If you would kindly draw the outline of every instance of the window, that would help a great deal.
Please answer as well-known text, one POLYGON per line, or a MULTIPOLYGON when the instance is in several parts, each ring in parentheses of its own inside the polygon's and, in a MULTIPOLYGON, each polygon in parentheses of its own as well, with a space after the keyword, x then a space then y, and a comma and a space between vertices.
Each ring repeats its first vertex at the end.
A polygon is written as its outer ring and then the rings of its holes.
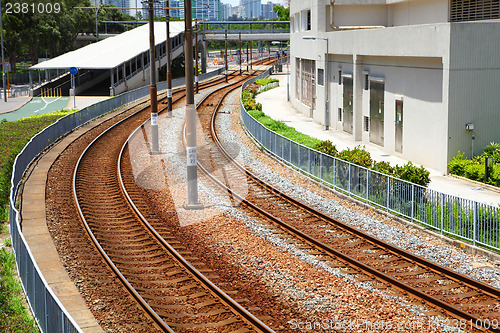
POLYGON ((479 20, 496 19, 500 18, 500 2, 497 0, 483 0, 479 1, 463 0, 451 0, 449 14, 450 12, 450 22, 472 21, 479 20))
POLYGON ((317 78, 318 85, 319 85, 323 86, 324 84, 324 69, 322 69, 318 68, 318 80, 317 78))
POLYGON ((364 77, 364 90, 369 90, 369 74, 365 74, 364 77))
POLYGON ((308 31, 311 30, 311 12, 309 9, 307 12, 307 29, 308 31))
POLYGON ((368 116, 364 116, 364 130, 365 132, 369 132, 369 118, 368 116))
POLYGON ((340 121, 341 123, 342 119, 342 108, 338 108, 338 121, 340 121))
POLYGON ((342 72, 340 69, 338 72, 338 84, 341 85, 342 85, 342 72))

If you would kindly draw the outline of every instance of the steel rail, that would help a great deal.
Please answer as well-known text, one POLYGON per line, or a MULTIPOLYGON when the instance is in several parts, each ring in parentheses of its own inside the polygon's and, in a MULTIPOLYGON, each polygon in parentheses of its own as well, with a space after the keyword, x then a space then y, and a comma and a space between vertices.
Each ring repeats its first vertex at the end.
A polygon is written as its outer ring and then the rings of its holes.
MULTIPOLYGON (((338 221, 292 198, 266 183, 231 158, 220 142, 215 129, 215 119, 217 111, 221 104, 220 102, 212 115, 211 128, 212 135, 221 152, 239 169, 253 179, 253 180, 294 204, 304 209, 322 219, 326 220, 347 231, 365 239, 370 242, 389 250, 397 255, 404 256, 406 260, 414 261, 431 269, 442 275, 447 275, 468 284, 473 288, 480 289, 491 296, 497 297, 500 296, 500 290, 470 278, 459 273, 454 272, 422 258, 416 256, 404 250, 384 242, 362 232, 352 227, 345 225, 338 221)), ((270 213, 262 209, 246 199, 214 177, 198 162, 199 168, 218 184, 234 196, 250 207, 289 231, 300 236, 303 240, 320 248, 324 251, 329 253, 346 261, 357 267, 369 275, 376 276, 385 281, 434 305, 439 307, 452 314, 461 318, 475 322, 481 319, 450 304, 408 285, 341 252, 305 234, 282 221, 270 213)), ((491 329, 495 332, 500 332, 500 330, 491 329)))
MULTIPOLYGON (((155 323, 157 325, 165 332, 174 332, 152 308, 148 304, 133 287, 127 280, 106 253, 93 233, 88 223, 85 218, 81 207, 78 200, 76 184, 76 180, 79 167, 85 155, 91 147, 107 133, 114 128, 127 120, 148 109, 151 106, 146 106, 126 117, 113 125, 94 139, 85 149, 78 160, 73 175, 73 196, 77 207, 78 213, 84 225, 86 231, 99 252, 106 262, 108 266, 117 276, 128 291, 155 323)), ((207 83, 210 87, 213 83, 222 80, 219 78, 207 83)), ((175 91, 174 93, 182 93, 186 88, 175 91)), ((181 96, 174 101, 175 104, 185 96, 181 96)), ((163 97, 160 101, 165 99, 163 97)))
POLYGON ((78 199, 76 183, 77 179, 77 174, 79 170, 79 167, 85 155, 93 145, 112 129, 121 124, 126 120, 149 108, 148 106, 139 111, 128 116, 115 124, 95 138, 85 149, 78 160, 73 175, 73 193, 78 212, 86 230, 94 245, 97 249, 108 265, 113 271, 136 301, 154 322, 165 332, 168 332, 175 333, 149 305, 132 286, 116 266, 106 253, 93 233, 84 215, 78 199))

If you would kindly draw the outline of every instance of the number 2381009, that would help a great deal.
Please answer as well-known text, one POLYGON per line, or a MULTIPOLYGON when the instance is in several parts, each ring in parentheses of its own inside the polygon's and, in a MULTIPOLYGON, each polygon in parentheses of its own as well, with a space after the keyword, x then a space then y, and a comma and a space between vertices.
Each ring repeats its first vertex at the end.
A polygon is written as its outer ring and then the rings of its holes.
POLYGON ((26 14, 30 13, 34 14, 39 13, 45 13, 49 14, 54 13, 58 14, 61 10, 61 5, 58 3, 49 3, 51 2, 43 3, 31 3, 16 2, 12 3, 5 3, 6 9, 6 14, 17 14, 21 13, 26 14))

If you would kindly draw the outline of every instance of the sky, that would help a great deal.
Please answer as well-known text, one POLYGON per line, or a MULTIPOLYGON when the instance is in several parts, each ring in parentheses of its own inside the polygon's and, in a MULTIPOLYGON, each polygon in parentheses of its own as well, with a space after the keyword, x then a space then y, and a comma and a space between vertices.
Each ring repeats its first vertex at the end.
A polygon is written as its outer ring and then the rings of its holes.
MULTIPOLYGON (((221 0, 222 3, 231 4, 233 6, 238 6, 240 2, 240 0, 221 0)), ((270 1, 274 3, 279 3, 281 5, 285 4, 283 0, 262 0, 261 3, 268 3, 266 2, 270 1)))

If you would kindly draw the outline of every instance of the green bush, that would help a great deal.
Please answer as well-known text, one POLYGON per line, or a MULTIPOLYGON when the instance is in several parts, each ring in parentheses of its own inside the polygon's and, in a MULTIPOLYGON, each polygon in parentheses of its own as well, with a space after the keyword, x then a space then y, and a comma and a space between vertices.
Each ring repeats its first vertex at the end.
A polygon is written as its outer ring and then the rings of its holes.
POLYGON ((485 171, 485 166, 477 163, 472 163, 470 164, 465 167, 464 174, 464 176, 472 180, 480 181, 484 181, 485 171))
POLYGON ((394 168, 394 173, 395 177, 423 186, 427 186, 430 182, 429 174, 430 175, 429 171, 422 166, 418 167, 412 164, 412 162, 409 162, 403 166, 396 165, 394 168))
POLYGON ((320 142, 312 148, 314 149, 321 152, 335 157, 336 155, 337 157, 338 152, 335 145, 329 140, 325 140, 320 142))
POLYGON ((472 163, 471 161, 465 158, 463 153, 459 151, 455 157, 448 163, 448 166, 450 173, 460 176, 465 176, 465 169, 468 165, 472 163))
POLYGON ((361 166, 366 168, 370 168, 374 162, 371 158, 370 153, 363 148, 365 147, 357 146, 351 150, 348 148, 342 151, 338 154, 338 158, 361 166))
POLYGON ((279 82, 279 80, 278 79, 266 78, 264 79, 257 79, 255 82, 260 85, 263 86, 267 85, 267 84, 275 82, 279 82))
POLYGON ((490 178, 488 182, 489 184, 500 187, 500 164, 495 164, 491 169, 490 174, 490 178))
POLYGON ((249 85, 244 89, 247 91, 251 93, 251 97, 254 98, 255 98, 256 95, 260 86, 261 85, 255 84, 257 83, 253 83, 249 85))
POLYGON ((491 143, 484 148, 484 151, 482 155, 481 156, 483 161, 484 161, 484 157, 488 156, 489 157, 493 157, 494 164, 495 163, 500 163, 500 143, 491 142, 491 143))
POLYGON ((391 166, 389 162, 385 161, 375 162, 372 168, 373 171, 381 172, 381 173, 389 175, 394 175, 394 167, 391 166))

